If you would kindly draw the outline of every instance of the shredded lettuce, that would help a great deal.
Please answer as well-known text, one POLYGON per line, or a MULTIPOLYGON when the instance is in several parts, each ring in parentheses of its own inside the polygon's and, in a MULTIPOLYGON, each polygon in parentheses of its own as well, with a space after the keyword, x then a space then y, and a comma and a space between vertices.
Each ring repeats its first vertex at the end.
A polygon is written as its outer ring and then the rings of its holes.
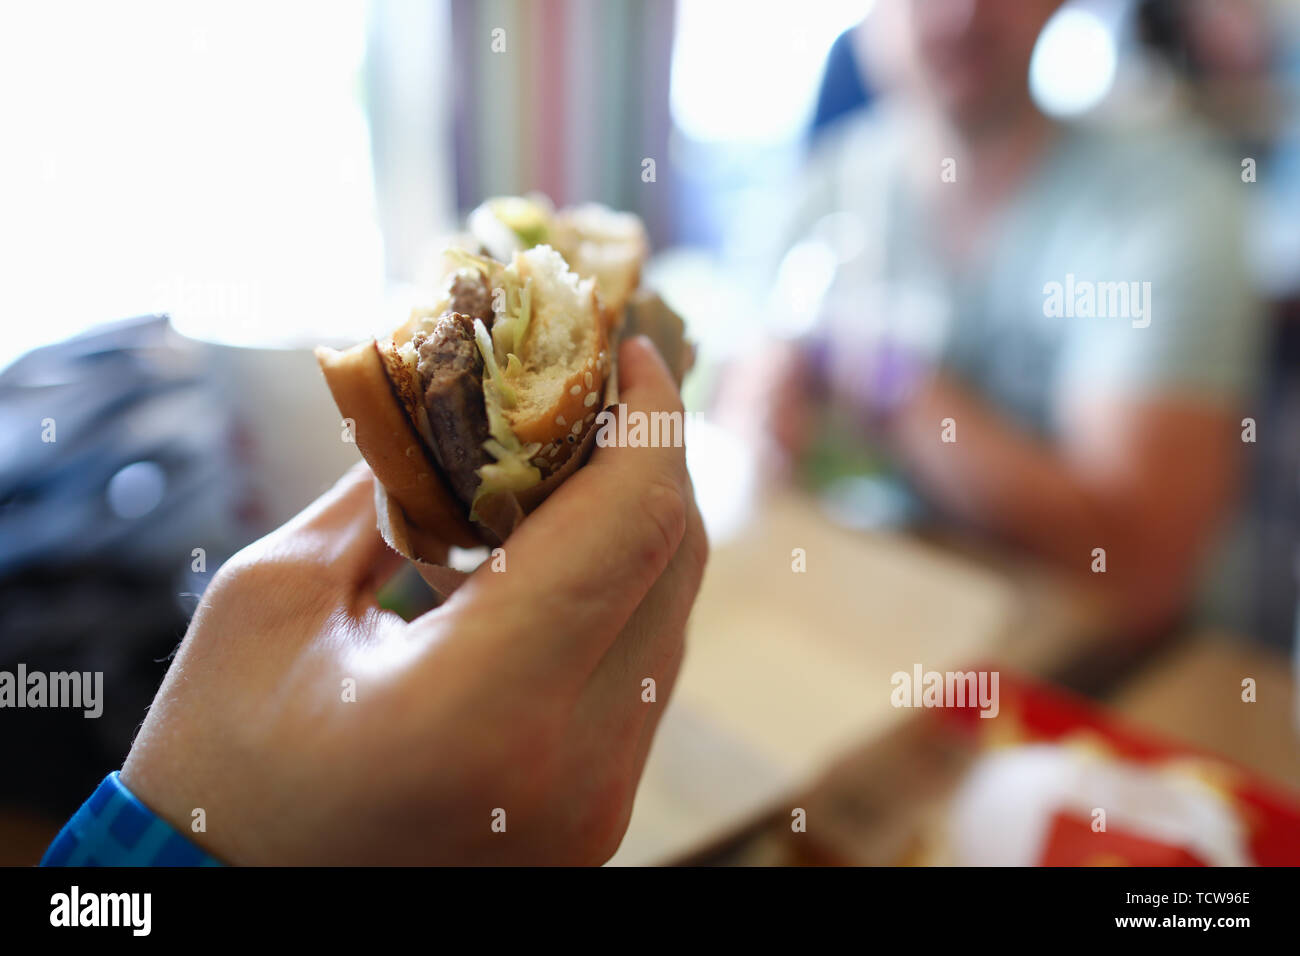
POLYGON ((488 495, 504 492, 521 492, 541 481, 540 471, 520 455, 507 454, 496 463, 486 464, 478 469, 480 482, 471 506, 470 516, 472 520, 478 517, 477 506, 480 500, 488 495))
POLYGON ((519 293, 520 299, 520 304, 513 333, 514 334, 513 351, 519 353, 530 326, 531 316, 531 292, 532 280, 530 276, 525 282, 519 293))
POLYGON ((490 278, 497 264, 493 260, 475 254, 455 246, 449 246, 445 251, 445 255, 460 266, 475 269, 485 277, 490 278))
POLYGON ((520 353, 531 323, 532 311, 532 278, 527 278, 521 287, 516 267, 512 265, 501 271, 502 287, 504 291, 505 309, 493 322, 492 337, 498 364, 505 363, 507 367, 507 374, 511 374, 517 365, 508 361, 512 355, 516 356, 520 353))
MULTIPOLYGON (((477 503, 486 495, 505 491, 516 492, 521 491, 539 482, 541 478, 540 471, 530 463, 541 447, 540 443, 523 444, 513 432, 502 410, 497 383, 489 379, 484 382, 485 409, 487 414, 490 438, 482 445, 495 461, 478 468, 480 481, 471 506, 471 519, 477 516, 477 503)), ((476 320, 476 334, 482 351, 487 331, 480 321, 476 320)))
POLYGON ((507 355, 512 349, 514 337, 513 328, 515 321, 514 314, 517 308, 515 304, 518 296, 518 275, 512 264, 501 272, 502 309, 495 314, 492 330, 492 340, 495 353, 498 357, 498 364, 507 363, 507 355))
POLYGON ((508 451, 519 451, 522 447, 506 419, 498 401, 492 401, 496 396, 494 392, 485 404, 488 418, 489 433, 498 445, 508 451))
POLYGON ((495 216, 513 232, 526 247, 531 247, 546 241, 549 233, 547 210, 538 203, 524 197, 504 197, 491 202, 490 208, 495 216))
MULTIPOLYGON (((483 270, 490 283, 503 290, 503 309, 495 316, 490 333, 481 319, 474 319, 475 340, 484 361, 485 373, 483 388, 490 437, 483 446, 493 460, 478 469, 480 481, 471 506, 471 517, 477 517, 477 505, 484 496, 501 492, 520 492, 541 481, 541 472, 530 461, 540 450, 540 443, 524 445, 513 432, 503 410, 517 405, 518 396, 509 379, 524 370, 519 355, 530 329, 533 309, 531 277, 520 282, 517 258, 515 263, 503 268, 487 260, 482 261, 495 269, 483 270)), ((466 261, 471 261, 479 258, 465 253, 466 261)))
POLYGON ((484 383, 485 391, 490 386, 496 390, 502 404, 506 407, 513 407, 517 402, 517 395, 513 388, 507 381, 497 361, 492 341, 482 319, 475 318, 473 323, 476 342, 484 360, 487 377, 484 383))

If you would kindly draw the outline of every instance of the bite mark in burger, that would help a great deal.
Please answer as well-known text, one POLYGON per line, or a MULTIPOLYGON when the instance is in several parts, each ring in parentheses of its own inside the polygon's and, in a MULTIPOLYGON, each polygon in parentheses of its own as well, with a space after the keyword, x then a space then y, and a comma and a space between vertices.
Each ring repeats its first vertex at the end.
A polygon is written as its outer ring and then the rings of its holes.
POLYGON ((459 265, 435 308, 416 311, 390 338, 364 343, 345 352, 318 348, 317 356, 340 411, 354 420, 357 445, 388 494, 400 505, 408 521, 452 544, 467 545, 492 538, 476 521, 480 506, 493 495, 518 495, 538 486, 565 463, 594 424, 611 367, 608 314, 597 299, 593 279, 580 279, 553 248, 542 245, 514 254, 509 265, 455 249, 448 253, 459 265))

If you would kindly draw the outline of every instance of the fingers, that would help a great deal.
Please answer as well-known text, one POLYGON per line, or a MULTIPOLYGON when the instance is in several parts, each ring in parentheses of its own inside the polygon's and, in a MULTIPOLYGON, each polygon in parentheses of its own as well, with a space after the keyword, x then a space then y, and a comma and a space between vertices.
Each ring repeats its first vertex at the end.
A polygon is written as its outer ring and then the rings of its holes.
MULTIPOLYGON (((505 543, 505 572, 484 565, 455 594, 444 609, 471 631, 484 631, 477 639, 506 641, 512 654, 532 652, 548 658, 574 680, 583 682, 672 559, 685 535, 691 497, 682 441, 673 447, 597 447, 588 464, 566 481, 505 543)), ((622 346, 619 357, 621 415, 647 417, 653 412, 684 414, 673 380, 662 359, 646 339, 633 339, 622 346)))
POLYGON ((631 772, 639 776, 654 731, 666 706, 683 656, 685 629, 701 581, 709 549, 704 526, 692 496, 686 534, 673 560, 632 616, 622 633, 601 661, 583 693, 575 718, 616 731, 603 737, 609 747, 632 758, 631 772), (654 701, 644 700, 646 678, 654 680, 654 701))

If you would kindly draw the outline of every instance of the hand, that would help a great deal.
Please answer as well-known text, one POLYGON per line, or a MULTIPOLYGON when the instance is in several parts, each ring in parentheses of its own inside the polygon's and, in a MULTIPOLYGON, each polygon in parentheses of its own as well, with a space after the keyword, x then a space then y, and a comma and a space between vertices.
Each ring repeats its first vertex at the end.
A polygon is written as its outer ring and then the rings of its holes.
MULTIPOLYGON (((409 623, 376 605, 374 590, 402 562, 377 535, 370 470, 360 465, 302 514, 226 562, 210 585, 122 770, 122 781, 156 812, 217 857, 236 864, 328 864, 599 863, 614 853, 624 833, 650 742, 682 660, 684 626, 700 581, 708 549, 681 448, 603 448, 521 525, 505 544, 506 571, 481 567, 444 605, 409 623), (642 702, 642 679, 656 680, 657 703, 642 702), (190 824, 195 808, 206 811, 206 832, 193 833, 190 824), (492 830, 496 810, 504 811, 505 833, 492 830), (355 681, 355 702, 344 701, 347 681, 355 681)), ((634 411, 680 410, 680 401, 663 362, 645 340, 632 340, 620 352, 621 399, 634 411)))

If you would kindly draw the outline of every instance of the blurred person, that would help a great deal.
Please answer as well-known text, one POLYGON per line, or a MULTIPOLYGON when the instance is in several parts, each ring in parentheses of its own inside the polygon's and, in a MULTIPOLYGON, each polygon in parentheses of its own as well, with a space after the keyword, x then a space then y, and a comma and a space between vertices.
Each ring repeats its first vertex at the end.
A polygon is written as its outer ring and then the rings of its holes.
POLYGON ((864 53, 857 48, 862 45, 863 32, 855 27, 842 32, 831 46, 824 68, 810 130, 811 143, 819 142, 822 133, 833 127, 842 118, 849 117, 869 104, 873 94, 867 86, 865 72, 861 64, 864 53))
MULTIPOLYGON (((375 591, 404 561, 377 532, 372 474, 363 462, 302 514, 226 562, 209 587, 120 772, 109 775, 51 845, 45 865, 375 864, 602 863, 622 839, 662 706, 647 707, 640 682, 652 674, 665 703, 681 663, 685 623, 700 583, 708 546, 685 465, 684 448, 602 448, 508 538, 509 571, 497 573, 486 563, 440 606, 409 622, 377 605, 375 591), (190 822, 201 806, 207 828, 196 833, 190 822), (500 810, 507 829, 492 826, 500 810)), ((622 403, 644 413, 682 408, 670 374, 654 348, 639 338, 621 346, 622 403)))
POLYGON ((1270 0, 1142 0, 1137 9, 1137 28, 1144 42, 1163 56, 1169 67, 1178 72, 1190 103, 1249 151, 1266 149, 1277 135, 1276 125, 1283 114, 1273 73, 1280 53, 1280 39, 1285 36, 1279 14, 1270 0))
POLYGON ((1251 599, 1239 616, 1259 641, 1287 648, 1295 643, 1300 556, 1300 494, 1294 478, 1300 467, 1300 311, 1300 104, 1300 6, 1277 0, 1141 0, 1138 21, 1143 40, 1161 55, 1164 69, 1180 78, 1189 105, 1227 137, 1243 159, 1250 157, 1258 181, 1249 188, 1247 247, 1251 270, 1272 316, 1257 408, 1260 434, 1252 453, 1242 541, 1248 547, 1251 599))
POLYGON ((1182 118, 1121 132, 1055 122, 1036 109, 1027 81, 1034 43, 1060 0, 882 0, 861 28, 872 32, 869 85, 884 94, 868 113, 827 134, 808 166, 805 194, 789 236, 806 236, 848 213, 864 236, 863 251, 847 253, 827 300, 832 306, 811 336, 770 350, 734 371, 718 395, 718 409, 787 459, 807 450, 818 397, 852 408, 861 435, 884 446, 936 512, 1041 556, 1103 588, 1125 633, 1153 635, 1174 624, 1195 593, 1205 557, 1231 508, 1241 457, 1243 418, 1257 364, 1261 322, 1241 253, 1240 158, 1217 155, 1209 136, 1182 118), (934 319, 907 312, 907 302, 938 299, 946 313, 942 335, 931 349, 906 346, 909 324, 934 319), (1118 316, 1076 298, 1076 289, 1113 290, 1102 283, 1122 283, 1131 296, 1118 316), (883 322, 904 332, 892 340, 864 331, 883 322), (1095 572, 1098 548, 1105 550, 1104 576, 1095 572))

